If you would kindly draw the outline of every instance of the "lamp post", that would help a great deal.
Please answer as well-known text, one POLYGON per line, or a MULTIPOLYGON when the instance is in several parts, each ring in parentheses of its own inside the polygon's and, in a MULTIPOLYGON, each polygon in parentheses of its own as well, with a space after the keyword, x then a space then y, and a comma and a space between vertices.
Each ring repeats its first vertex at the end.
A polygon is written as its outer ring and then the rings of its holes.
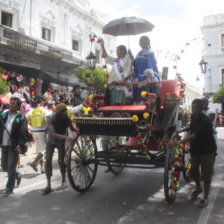
POLYGON ((202 59, 199 64, 201 68, 201 72, 205 74, 207 70, 207 63, 202 57, 202 59))
POLYGON ((96 61, 97 57, 94 55, 92 51, 91 51, 86 58, 87 59, 87 63, 88 67, 90 70, 94 70, 96 65, 96 61))

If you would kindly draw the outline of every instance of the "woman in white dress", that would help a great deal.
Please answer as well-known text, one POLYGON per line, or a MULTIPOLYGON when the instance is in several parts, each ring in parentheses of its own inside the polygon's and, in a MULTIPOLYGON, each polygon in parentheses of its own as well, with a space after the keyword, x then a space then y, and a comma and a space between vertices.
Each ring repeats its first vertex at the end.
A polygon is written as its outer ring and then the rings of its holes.
POLYGON ((119 84, 117 85, 111 85, 110 88, 110 104, 130 104, 132 99, 132 91, 128 88, 129 87, 124 85, 131 76, 132 74, 132 69, 133 61, 131 57, 127 54, 127 50, 125 46, 123 45, 119 45, 116 50, 117 58, 114 58, 108 55, 105 49, 104 44, 104 42, 101 38, 99 41, 103 50, 103 55, 105 56, 106 62, 107 63, 112 65, 112 69, 109 76, 109 84, 114 83, 119 84))

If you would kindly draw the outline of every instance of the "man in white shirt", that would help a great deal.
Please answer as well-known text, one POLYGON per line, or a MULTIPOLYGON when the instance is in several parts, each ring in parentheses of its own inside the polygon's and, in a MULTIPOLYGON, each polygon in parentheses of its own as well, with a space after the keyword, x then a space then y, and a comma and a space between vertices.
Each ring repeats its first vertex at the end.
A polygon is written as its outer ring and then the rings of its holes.
POLYGON ((12 97, 10 100, 9 111, 5 111, 0 114, 0 144, 2 148, 1 163, 3 171, 8 172, 8 180, 6 185, 6 189, 3 196, 8 196, 13 193, 13 190, 15 186, 15 179, 17 182, 17 186, 20 184, 22 175, 21 173, 17 171, 18 154, 22 152, 22 148, 26 142, 25 134, 28 130, 27 129, 27 121, 25 116, 19 112, 21 104, 20 98, 12 97))

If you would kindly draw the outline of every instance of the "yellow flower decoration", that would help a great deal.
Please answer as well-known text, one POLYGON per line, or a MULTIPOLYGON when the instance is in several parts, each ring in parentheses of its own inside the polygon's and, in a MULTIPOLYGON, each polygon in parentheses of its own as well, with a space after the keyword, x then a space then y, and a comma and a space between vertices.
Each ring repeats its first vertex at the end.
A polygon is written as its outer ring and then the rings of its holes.
POLYGON ((90 109, 92 108, 88 107, 89 108, 83 107, 84 115, 88 115, 88 113, 92 110, 90 109))
POLYGON ((70 119, 72 122, 75 118, 75 115, 73 113, 70 117, 70 119))
POLYGON ((107 84, 105 84, 104 87, 107 88, 107 84))
POLYGON ((149 115, 150 114, 146 112, 146 113, 143 114, 144 119, 148 119, 149 115))
POLYGON ((94 118, 97 118, 97 116, 95 115, 91 116, 94 118))
POLYGON ((143 98, 146 97, 147 93, 148 92, 144 91, 141 93, 141 95, 143 98))
POLYGON ((138 121, 138 116, 137 115, 133 115, 132 118, 133 121, 136 122, 138 121))
POLYGON ((95 97, 94 96, 92 93, 89 97, 90 101, 91 100, 95 97))
POLYGON ((170 96, 171 94, 172 93, 168 92, 167 91, 166 96, 170 96))
POLYGON ((185 89, 180 89, 180 92, 183 92, 184 90, 185 89))

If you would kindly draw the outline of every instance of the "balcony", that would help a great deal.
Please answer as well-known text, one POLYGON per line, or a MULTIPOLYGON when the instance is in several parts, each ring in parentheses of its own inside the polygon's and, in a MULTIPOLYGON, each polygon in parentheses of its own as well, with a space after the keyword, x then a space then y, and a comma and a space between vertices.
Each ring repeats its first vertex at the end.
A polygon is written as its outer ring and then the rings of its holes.
POLYGON ((45 41, 38 40, 36 39, 16 31, 7 27, 0 25, 0 42, 1 44, 5 44, 14 49, 19 51, 30 52, 46 56, 55 59, 67 61, 73 63, 78 63, 78 64, 82 63, 80 59, 73 56, 73 55, 72 51, 67 50, 60 48, 49 42, 50 43, 45 43, 45 41))
POLYGON ((0 65, 5 68, 9 70, 29 76, 32 75, 50 80, 53 82, 62 83, 69 83, 71 84, 76 82, 74 75, 76 71, 82 67, 85 63, 81 58, 75 57, 71 51, 57 47, 53 43, 42 40, 36 39, 16 31, 10 28, 0 25, 0 65))

